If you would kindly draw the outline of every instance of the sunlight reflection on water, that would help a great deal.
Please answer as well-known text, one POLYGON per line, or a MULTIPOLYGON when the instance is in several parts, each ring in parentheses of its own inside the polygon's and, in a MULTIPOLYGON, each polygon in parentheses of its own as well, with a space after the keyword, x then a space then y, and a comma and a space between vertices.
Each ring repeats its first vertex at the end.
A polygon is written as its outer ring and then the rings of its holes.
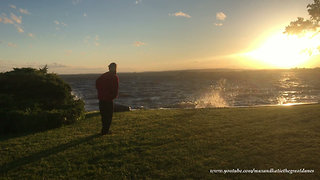
POLYGON ((279 85, 282 90, 279 91, 279 96, 277 97, 278 105, 283 105, 287 106, 301 104, 296 102, 301 98, 297 96, 303 93, 302 90, 307 86, 302 84, 301 79, 300 79, 297 77, 296 77, 295 73, 291 72, 285 72, 287 73, 283 73, 281 78, 279 80, 279 85))

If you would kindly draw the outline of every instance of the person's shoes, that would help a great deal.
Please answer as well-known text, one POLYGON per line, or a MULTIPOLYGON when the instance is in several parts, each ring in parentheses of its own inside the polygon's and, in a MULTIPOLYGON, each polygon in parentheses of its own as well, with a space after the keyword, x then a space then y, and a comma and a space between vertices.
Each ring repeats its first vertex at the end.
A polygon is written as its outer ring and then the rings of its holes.
POLYGON ((106 131, 101 131, 100 135, 103 135, 101 136, 106 135, 111 135, 113 133, 111 131, 105 132, 106 131))
POLYGON ((100 135, 102 136, 107 134, 108 133, 101 132, 100 135))
POLYGON ((108 133, 106 131, 102 130, 101 131, 100 135, 106 135, 108 133))

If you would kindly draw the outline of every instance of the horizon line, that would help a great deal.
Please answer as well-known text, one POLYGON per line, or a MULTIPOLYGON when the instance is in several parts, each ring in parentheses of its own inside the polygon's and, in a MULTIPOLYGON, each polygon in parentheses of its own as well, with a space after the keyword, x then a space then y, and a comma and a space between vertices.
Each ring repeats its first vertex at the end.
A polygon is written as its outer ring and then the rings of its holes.
MULTIPOLYGON (((320 67, 307 68, 303 67, 302 68, 296 67, 292 68, 267 68, 263 69, 237 68, 214 68, 196 69, 184 69, 170 70, 166 70, 142 71, 118 72, 117 73, 117 74, 121 74, 138 73, 153 73, 170 72, 189 71, 212 71, 216 70, 225 71, 264 71, 268 70, 272 71, 277 70, 299 70, 310 69, 308 70, 315 69, 320 69, 320 67)), ((63 73, 56 73, 54 74, 63 75, 87 75, 102 74, 97 72, 98 73, 69 73, 71 74, 63 73)), ((106 72, 108 72, 107 70, 106 72)), ((52 73, 54 73, 53 71, 52 73)))

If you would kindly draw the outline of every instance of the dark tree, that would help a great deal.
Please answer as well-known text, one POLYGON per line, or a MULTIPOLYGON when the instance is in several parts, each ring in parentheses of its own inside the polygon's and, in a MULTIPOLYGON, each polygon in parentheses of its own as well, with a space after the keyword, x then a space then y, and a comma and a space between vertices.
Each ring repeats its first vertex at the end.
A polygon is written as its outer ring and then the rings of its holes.
POLYGON ((320 32, 319 30, 320 24, 320 0, 313 0, 315 1, 311 4, 308 4, 307 7, 308 13, 310 17, 307 19, 300 17, 297 18, 297 20, 291 22, 286 28, 284 33, 291 34, 301 34, 307 32, 313 32, 316 34, 320 32))

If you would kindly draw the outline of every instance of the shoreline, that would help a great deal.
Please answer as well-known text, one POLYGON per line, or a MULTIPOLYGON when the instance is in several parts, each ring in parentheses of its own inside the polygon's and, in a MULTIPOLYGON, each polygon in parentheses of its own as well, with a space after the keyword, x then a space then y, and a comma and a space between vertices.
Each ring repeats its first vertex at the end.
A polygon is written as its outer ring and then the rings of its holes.
MULTIPOLYGON (((247 106, 233 106, 217 107, 213 107, 193 108, 179 108, 175 107, 171 108, 170 107, 154 108, 135 108, 137 109, 132 108, 129 106, 130 111, 126 111, 128 112, 140 110, 166 110, 189 109, 230 109, 247 108, 265 107, 282 107, 299 106, 312 105, 316 105, 320 104, 319 102, 310 102, 308 103, 296 103, 278 104, 261 105, 247 106)), ((91 110, 87 111, 86 109, 86 113, 95 113, 100 111, 98 110, 91 110)))

